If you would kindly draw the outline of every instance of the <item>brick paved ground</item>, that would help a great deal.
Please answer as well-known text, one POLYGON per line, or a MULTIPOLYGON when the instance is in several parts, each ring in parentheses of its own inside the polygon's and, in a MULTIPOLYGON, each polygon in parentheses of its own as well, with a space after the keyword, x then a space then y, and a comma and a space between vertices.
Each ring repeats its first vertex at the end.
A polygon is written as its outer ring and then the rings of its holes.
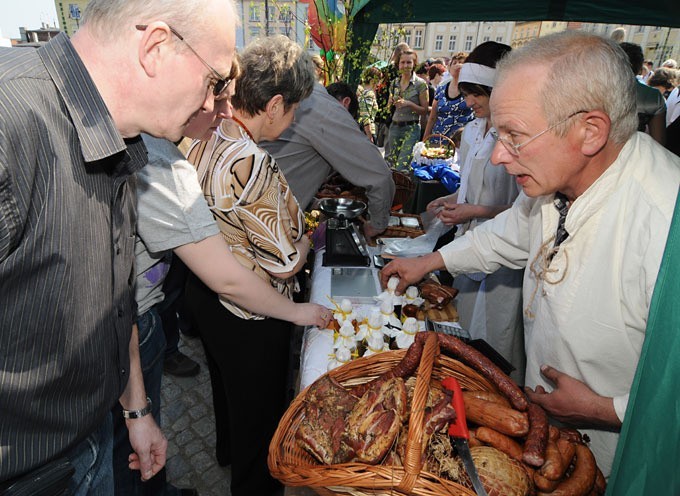
MULTIPOLYGON (((209 375, 202 346, 199 338, 181 337, 180 350, 188 356, 200 363, 201 370, 198 376, 191 378, 179 378, 164 374, 161 393, 163 430, 168 440, 168 457, 167 466, 168 480, 177 487, 192 487, 197 489, 200 496, 230 496, 230 467, 219 467, 214 455, 215 443, 215 428, 209 375)), ((288 488, 285 496, 312 496, 315 492, 304 488, 288 488)), ((299 362, 299 355, 295 353, 292 361, 296 369, 299 362)), ((297 350, 299 350, 299 333, 298 331, 297 350)))
POLYGON ((229 496, 230 468, 218 466, 214 455, 215 443, 215 428, 209 375, 200 339, 181 337, 180 350, 201 364, 201 370, 198 376, 190 378, 182 378, 164 375, 162 386, 162 420, 164 433, 168 439, 168 458, 167 465, 168 481, 179 487, 195 487, 201 496, 229 496))

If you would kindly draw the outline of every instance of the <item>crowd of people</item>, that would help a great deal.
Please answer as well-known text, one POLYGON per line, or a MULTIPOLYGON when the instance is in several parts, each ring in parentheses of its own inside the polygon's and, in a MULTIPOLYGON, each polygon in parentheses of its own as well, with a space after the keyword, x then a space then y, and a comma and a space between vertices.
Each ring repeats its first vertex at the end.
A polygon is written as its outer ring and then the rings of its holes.
POLYGON ((672 59, 651 73, 637 46, 574 31, 540 38, 517 50, 496 42, 483 42, 470 53, 418 64, 418 55, 405 44, 398 45, 387 68, 366 67, 359 89, 338 81, 323 87, 323 65, 282 34, 259 39, 235 53, 237 14, 231 0, 90 0, 78 32, 70 39, 63 33, 35 51, 0 48, 0 326, 0 490, 13 483, 36 495, 47 481, 65 486, 73 495, 192 495, 195 490, 172 487, 165 475, 167 441, 162 434, 161 379, 168 350, 178 364, 176 340, 168 345, 167 330, 177 325, 176 296, 168 287, 170 266, 185 264, 189 275, 176 284, 207 354, 216 423, 216 457, 220 465, 231 465, 233 496, 280 495, 283 489, 267 470, 268 446, 285 408, 291 325, 327 327, 332 311, 295 297, 310 247, 303 214, 330 173, 337 173, 366 191, 368 214, 362 228, 366 237, 375 237, 387 228, 395 190, 392 171, 410 172, 414 143, 432 136, 459 137, 460 190, 431 202, 426 211, 455 230, 455 239, 427 256, 392 261, 380 277, 400 276, 399 291, 435 270, 453 273, 461 322, 474 338, 484 339, 516 367, 512 377, 556 420, 587 432, 600 467, 608 476, 644 337, 647 315, 680 184, 680 158, 678 154, 678 66, 672 59), (252 393, 266 383, 266 394, 252 393), (180 152, 182 137, 191 143, 180 152))

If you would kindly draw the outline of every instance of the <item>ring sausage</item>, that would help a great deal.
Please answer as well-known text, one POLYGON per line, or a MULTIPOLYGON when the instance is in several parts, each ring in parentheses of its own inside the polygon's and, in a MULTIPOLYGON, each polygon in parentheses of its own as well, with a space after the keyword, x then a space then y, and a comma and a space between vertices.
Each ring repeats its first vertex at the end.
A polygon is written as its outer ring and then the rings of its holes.
POLYGON ((464 398, 467 402, 467 398, 471 397, 501 405, 510 408, 511 406, 508 400, 503 396, 499 394, 487 391, 475 390, 466 390, 462 392, 464 398))
POLYGON ((563 480, 552 493, 553 496, 584 496, 588 494, 594 486, 597 473, 597 468, 594 456, 588 447, 584 445, 576 445, 576 458, 574 470, 570 477, 563 480))

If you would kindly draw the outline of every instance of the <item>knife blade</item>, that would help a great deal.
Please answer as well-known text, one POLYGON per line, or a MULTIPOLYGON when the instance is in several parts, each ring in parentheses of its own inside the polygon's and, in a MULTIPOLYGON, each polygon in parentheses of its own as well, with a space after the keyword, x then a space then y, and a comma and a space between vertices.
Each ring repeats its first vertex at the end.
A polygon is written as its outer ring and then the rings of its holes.
POLYGON ((451 403, 456 412, 456 420, 450 424, 448 434, 453 440, 457 451, 471 480, 474 490, 478 496, 489 496, 480 480, 470 452, 468 441, 469 437, 469 433, 466 422, 464 402, 461 388, 457 380, 452 377, 447 377, 442 382, 442 386, 446 389, 453 392, 452 402, 451 403))

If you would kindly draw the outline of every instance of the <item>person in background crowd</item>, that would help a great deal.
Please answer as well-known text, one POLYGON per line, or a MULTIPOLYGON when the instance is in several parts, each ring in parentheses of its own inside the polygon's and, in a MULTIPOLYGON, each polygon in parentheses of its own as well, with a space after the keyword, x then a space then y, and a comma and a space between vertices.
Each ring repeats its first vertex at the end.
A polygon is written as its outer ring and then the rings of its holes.
POLYGON ((610 37, 614 42, 619 43, 623 42, 625 38, 626 34, 626 30, 622 27, 617 27, 619 28, 614 29, 611 34, 610 37))
POLYGON ((676 60, 672 59, 667 59, 667 60, 663 62, 662 67, 673 69, 677 69, 678 67, 676 60))
MULTIPOLYGON (((196 166, 200 184, 222 234, 238 262, 290 300, 296 285, 295 276, 306 263, 310 242, 305 233, 305 218, 274 158, 257 146, 261 138, 274 139, 292 123, 298 103, 310 94, 314 85, 313 63, 300 46, 281 34, 252 41, 240 55, 243 72, 235 87, 232 119, 224 119, 210 141, 192 144, 188 159, 196 166)), ((231 463, 231 495, 238 496, 281 494, 283 487, 268 473, 267 458, 269 444, 285 408, 291 323, 252 312, 236 301, 216 294, 191 275, 187 284, 187 301, 192 309, 205 350, 215 367, 211 367, 216 423, 228 439, 228 458, 231 463), (266 383, 266 394, 252 394, 266 383)))
POLYGON ((649 79, 647 85, 659 91, 666 100, 670 95, 671 91, 677 86, 677 70, 663 67, 658 69, 657 69, 649 79))
POLYGON ((316 79, 321 85, 325 85, 326 77, 324 60, 319 55, 315 54, 311 56, 311 58, 314 64, 316 79))
MULTIPOLYGON (((663 96, 649 86, 642 83, 636 79, 636 96, 638 119, 638 131, 647 132, 660 144, 664 145, 666 140, 666 128, 665 124, 666 114, 666 106, 663 96)), ((634 75, 638 75, 641 71, 643 63, 643 54, 642 49, 639 45, 631 43, 624 42, 619 44, 628 57, 631 69, 634 75)))
POLYGON ((327 92, 339 102, 350 114, 355 120, 358 119, 359 104, 356 92, 352 88, 350 85, 344 82, 338 82, 330 84, 326 88, 327 92))
POLYGON ((361 128, 372 143, 376 143, 376 127, 375 120, 379 109, 376 98, 375 89, 377 85, 382 77, 380 70, 375 67, 369 67, 362 73, 362 84, 357 91, 359 110, 359 116, 358 121, 361 128))
POLYGON ((465 52, 456 52, 451 54, 451 56, 448 60, 448 63, 446 64, 447 70, 442 79, 439 85, 449 82, 452 78, 452 70, 455 65, 461 65, 466 61, 467 55, 465 52))
MULTIPOLYGON (((79 28, 71 40, 62 33, 37 50, 0 49, 0 133, 0 298, 0 321, 6 323, 1 336, 0 415, 0 483, 19 476, 39 486, 43 480, 30 473, 64 456, 76 471, 69 482, 69 494, 113 494, 114 486, 112 470, 112 406, 120 400, 133 449, 128 465, 147 481, 165 465, 167 443, 150 412, 140 367, 134 296, 134 173, 146 164, 146 150, 139 135, 142 131, 177 141, 191 118, 201 110, 212 111, 215 98, 226 85, 234 51, 236 14, 231 0, 161 1, 155 0, 91 0, 79 28)), ((34 487, 33 495, 44 489, 34 487)))
POLYGON ((266 136, 259 145, 275 158, 300 206, 305 208, 310 204, 320 187, 332 171, 336 171, 354 185, 366 188, 368 203, 369 221, 363 224, 364 233, 370 238, 384 231, 387 226, 395 188, 391 173, 377 147, 371 144, 358 128, 357 123, 339 102, 329 95, 325 88, 319 84, 315 84, 311 96, 302 101, 295 113, 295 121, 274 141, 266 141, 266 136))
POLYGON ((381 275, 383 282, 393 275, 400 275, 399 292, 431 270, 445 269, 455 274, 479 271, 491 273, 501 266, 526 269, 524 275, 524 319, 527 360, 526 381, 528 398, 542 406, 552 418, 588 434, 591 448, 605 476, 609 474, 632 381, 644 340, 649 308, 680 184, 680 158, 670 153, 645 134, 636 132, 635 78, 631 77, 628 59, 617 43, 576 30, 534 39, 501 60, 490 104, 497 140, 491 160, 505 167, 523 189, 513 207, 434 253, 417 259, 399 259, 386 266, 381 275), (614 93, 611 81, 619 82, 614 93))
POLYGON ((428 74, 428 79, 435 89, 441 82, 446 71, 445 65, 440 64, 432 64, 428 69, 427 76, 428 74))
POLYGON ((399 75, 398 60, 402 52, 411 49, 407 43, 403 42, 398 44, 394 49, 387 66, 382 70, 383 78, 381 82, 376 88, 376 95, 379 111, 376 117, 377 133, 377 139, 376 144, 379 146, 385 146, 385 154, 389 154, 387 139, 388 130, 391 123, 394 107, 389 105, 390 87, 391 82, 399 75))
POLYGON ((417 55, 412 49, 401 53, 398 60, 400 75, 391 82, 388 106, 394 105, 395 109, 387 138, 386 153, 386 159, 392 168, 401 171, 409 170, 412 158, 413 147, 420 137, 420 116, 428 113, 428 97, 427 84, 413 73, 417 62, 417 55))
POLYGON ((428 136, 432 134, 441 134, 450 138, 454 132, 461 128, 474 119, 474 115, 471 109, 467 105, 463 96, 458 88, 458 79, 463 62, 459 56, 453 56, 449 68, 451 78, 448 82, 441 84, 436 87, 435 99, 434 99, 425 130, 425 135, 428 136))
MULTIPOLYGON (((512 175, 492 161, 491 156, 496 143, 489 101, 492 94, 498 61, 511 50, 510 46, 494 42, 484 42, 473 50, 462 67, 454 68, 454 77, 469 109, 473 109, 477 118, 463 128, 458 158, 462 183, 457 193, 434 200, 427 206, 427 210, 448 225, 458 225, 455 237, 461 237, 468 231, 482 224, 510 207, 521 191, 512 175)), ((516 368, 511 376, 521 385, 524 381, 525 355, 522 316, 522 287, 523 270, 503 267, 490 274, 479 272, 457 275, 452 286, 458 289, 457 306, 462 327, 468 331, 473 339, 484 339, 516 368)))

